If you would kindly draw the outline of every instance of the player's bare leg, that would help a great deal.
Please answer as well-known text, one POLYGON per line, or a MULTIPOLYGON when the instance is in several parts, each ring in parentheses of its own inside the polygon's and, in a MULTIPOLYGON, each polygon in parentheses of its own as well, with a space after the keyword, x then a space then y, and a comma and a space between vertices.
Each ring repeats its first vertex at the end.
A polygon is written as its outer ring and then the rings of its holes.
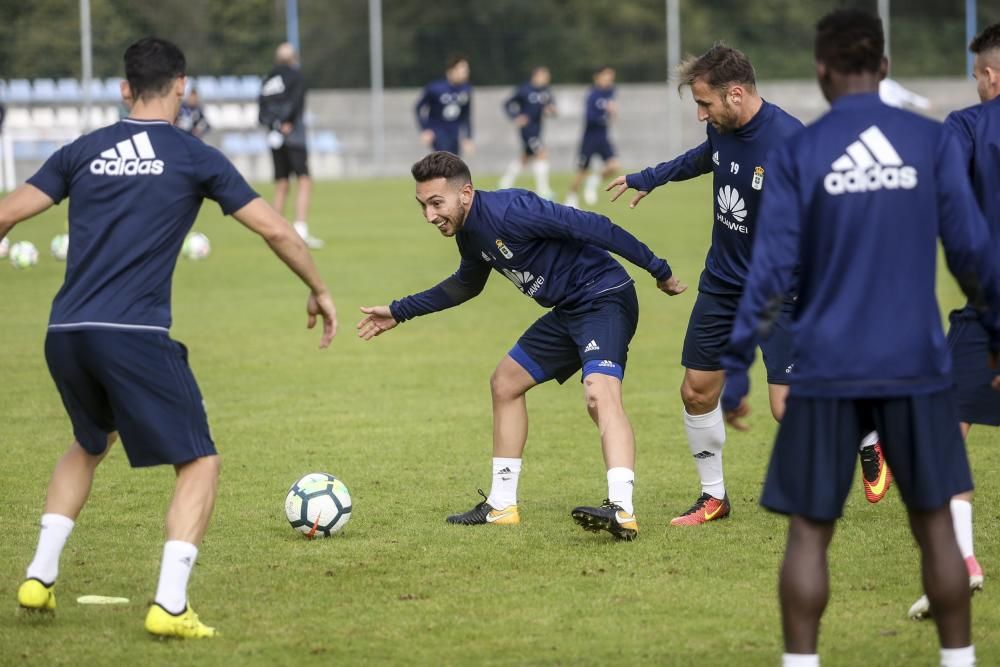
POLYGON ((967 571, 956 541, 949 505, 929 512, 909 511, 911 529, 921 551, 922 578, 924 587, 938 632, 941 647, 946 649, 968 647, 971 643, 971 625, 970 596, 967 571))
POLYGON ((310 249, 319 249, 325 246, 324 241, 311 235, 307 221, 312 187, 312 179, 307 175, 298 175, 297 180, 297 188, 295 206, 295 217, 293 225, 296 231, 310 249))
POLYGON ((198 458, 175 467, 177 475, 173 497, 166 516, 166 536, 155 602, 150 608, 145 624, 147 631, 156 636, 190 638, 206 638, 215 636, 215 629, 202 624, 187 602, 187 584, 198 553, 198 549, 207 528, 214 506, 217 491, 220 463, 217 455, 198 458))
POLYGON ((275 211, 284 216, 284 212, 285 204, 289 189, 289 180, 286 178, 276 180, 274 186, 274 193, 272 205, 275 211))
POLYGON ((827 559, 827 551, 834 532, 834 522, 817 522, 798 515, 790 516, 785 556, 780 570, 779 589, 785 650, 787 654, 812 655, 817 653, 820 620, 827 604, 829 595, 829 577, 827 559))
POLYGON ((579 208, 579 193, 581 186, 589 173, 589 169, 585 168, 577 171, 575 176, 569 187, 567 196, 564 202, 565 205, 575 208, 579 208))
POLYGON ((521 466, 521 460, 527 437, 528 421, 525 394, 529 389, 537 384, 530 374, 510 356, 506 355, 500 362, 490 378, 490 385, 493 408, 493 446, 492 483, 490 495, 483 494, 483 501, 467 512, 449 516, 447 522, 465 525, 493 524, 500 525, 513 525, 521 522, 517 505, 517 488, 521 466))
POLYGON ((590 373, 583 380, 585 398, 588 411, 600 434, 603 453, 607 471, 608 497, 600 507, 580 506, 571 511, 573 517, 583 528, 594 531, 606 530, 619 539, 630 540, 637 536, 638 528, 634 513, 632 498, 634 486, 635 452, 635 442, 634 433, 622 403, 622 382, 617 377, 598 373, 590 373))
POLYGON ((34 557, 27 569, 26 579, 18 589, 18 602, 22 608, 41 611, 53 611, 56 606, 54 587, 58 572, 61 553, 79 515, 89 496, 95 471, 116 439, 116 433, 108 435, 107 448, 101 455, 90 455, 76 440, 72 443, 56 465, 50 480, 42 517, 39 538, 34 557))
POLYGON ((768 389, 769 403, 772 415, 775 420, 780 423, 782 420, 785 412, 785 408, 789 391, 789 385, 773 384, 769 384, 768 389))
POLYGON ((724 422, 719 400, 724 382, 724 372, 699 370, 687 368, 681 388, 681 395, 685 410, 684 423, 690 451, 694 458, 701 482, 701 495, 687 511, 671 520, 672 526, 692 526, 727 517, 731 510, 724 484, 722 453, 726 437, 724 422))

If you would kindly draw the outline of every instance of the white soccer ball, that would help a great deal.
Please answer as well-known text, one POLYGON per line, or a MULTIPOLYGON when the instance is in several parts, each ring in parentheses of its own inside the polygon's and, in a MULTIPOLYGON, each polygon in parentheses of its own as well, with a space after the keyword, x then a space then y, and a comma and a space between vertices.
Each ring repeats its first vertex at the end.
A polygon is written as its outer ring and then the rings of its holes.
POLYGON ((208 237, 199 232, 193 232, 188 235, 185 240, 182 247, 182 253, 185 258, 192 260, 201 260, 205 259, 210 255, 211 247, 208 237))
POLYGON ((309 473, 293 484, 286 495, 285 504, 286 517, 293 528, 311 538, 316 536, 329 537, 343 529, 350 519, 352 511, 352 501, 348 490, 342 481, 327 473, 309 473))
POLYGON ((8 238, 4 237, 0 242, 0 259, 8 257, 10 244, 8 238))
POLYGON ((15 268, 22 269, 31 267, 37 264, 39 255, 36 247, 30 241, 19 241, 10 246, 8 257, 11 263, 15 268))
POLYGON ((59 261, 65 261, 67 257, 69 246, 69 234, 60 234, 53 238, 50 245, 50 250, 53 257, 59 261))

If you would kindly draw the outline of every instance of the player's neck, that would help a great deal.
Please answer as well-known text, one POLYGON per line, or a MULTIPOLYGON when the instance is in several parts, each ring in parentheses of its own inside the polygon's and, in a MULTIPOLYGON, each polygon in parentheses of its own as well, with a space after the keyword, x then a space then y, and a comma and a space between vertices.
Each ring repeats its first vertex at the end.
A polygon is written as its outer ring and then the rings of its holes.
POLYGON ((848 95, 878 93, 881 76, 876 73, 861 72, 863 73, 841 74, 831 77, 829 88, 824 90, 830 103, 840 98, 848 95))
POLYGON ((737 127, 742 127, 751 121, 755 117, 762 107, 763 103, 762 98, 757 95, 753 95, 747 97, 747 103, 743 108, 737 127))
POLYGON ((128 117, 135 120, 174 122, 176 115, 173 103, 163 98, 139 101, 133 104, 128 117))

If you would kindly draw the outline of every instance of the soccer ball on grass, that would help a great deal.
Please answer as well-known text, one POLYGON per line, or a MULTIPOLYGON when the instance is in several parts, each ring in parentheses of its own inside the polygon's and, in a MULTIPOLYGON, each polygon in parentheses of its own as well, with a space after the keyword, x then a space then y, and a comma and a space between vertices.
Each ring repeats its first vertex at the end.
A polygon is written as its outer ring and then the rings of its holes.
POLYGON ((186 237, 182 247, 182 253, 184 257, 190 260, 202 260, 207 258, 211 251, 211 247, 208 237, 199 232, 193 232, 186 237))
POLYGON ((11 263, 15 268, 22 269, 31 267, 37 264, 39 255, 36 247, 30 241, 19 241, 10 246, 8 257, 11 263))
POLYGON ((53 238, 50 245, 50 250, 53 257, 59 261, 65 261, 67 257, 69 245, 69 238, 68 234, 60 234, 53 238))
POLYGON ((352 501, 348 490, 342 481, 327 473, 309 473, 293 484, 286 495, 285 504, 286 517, 293 528, 311 538, 315 536, 329 537, 343 529, 350 519, 352 511, 352 501))

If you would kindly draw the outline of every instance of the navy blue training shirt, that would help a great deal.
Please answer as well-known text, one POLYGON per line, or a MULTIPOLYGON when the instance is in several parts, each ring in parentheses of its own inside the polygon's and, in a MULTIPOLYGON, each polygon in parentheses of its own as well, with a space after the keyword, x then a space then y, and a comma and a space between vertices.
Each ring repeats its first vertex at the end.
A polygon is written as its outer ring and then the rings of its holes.
POLYGON ((594 86, 589 91, 585 101, 585 135, 595 136, 606 136, 610 120, 610 110, 615 94, 614 86, 605 89, 594 86))
POLYGON ((457 272, 434 288, 393 302, 390 306, 393 318, 400 322, 457 305, 481 293, 492 269, 507 277, 518 289, 544 307, 556 307, 569 311, 589 303, 602 295, 619 291, 634 282, 623 266, 609 255, 611 251, 647 271, 658 280, 669 278, 672 272, 666 261, 657 257, 646 245, 602 215, 559 205, 526 190, 510 189, 497 191, 476 191, 470 211, 462 228, 455 236, 461 258, 457 272))
POLYGON ((472 87, 468 82, 454 86, 446 79, 440 79, 431 82, 424 88, 415 108, 418 124, 422 130, 433 130, 436 134, 451 135, 460 135, 472 139, 471 108, 472 87))
POLYGON ((528 117, 528 126, 537 126, 541 124, 546 108, 551 107, 555 102, 549 86, 535 87, 530 81, 521 85, 510 98, 505 101, 504 108, 508 116, 513 119, 520 115, 528 117))
POLYGON ((720 134, 711 124, 706 124, 707 141, 672 160, 627 176, 626 180, 628 187, 648 192, 671 181, 683 181, 713 172, 713 226, 712 239, 699 285, 699 291, 712 294, 736 296, 742 293, 750 263, 753 236, 758 225, 761 194, 768 183, 768 155, 803 127, 801 122, 775 105, 764 101, 760 109, 748 123, 730 132, 720 134))
POLYGON ((915 395, 935 392, 951 386, 951 365, 935 294, 937 238, 943 243, 949 267, 974 303, 985 295, 993 309, 983 316, 996 344, 1000 345, 1000 279, 996 249, 974 198, 958 143, 941 123, 883 104, 875 93, 844 96, 833 102, 831 111, 780 147, 771 161, 750 273, 722 364, 728 372, 723 407, 734 409, 747 385, 746 370, 752 364, 757 336, 765 335, 777 301, 787 291, 796 265, 800 265, 799 294, 793 324, 796 363, 789 381, 796 396, 855 398, 915 395))
POLYGON ((126 119, 83 136, 55 152, 28 181, 57 203, 69 196, 69 247, 64 284, 53 301, 49 330, 100 328, 168 330, 171 324, 171 279, 180 248, 206 197, 219 203, 224 214, 234 213, 258 196, 223 154, 167 122, 126 119))

